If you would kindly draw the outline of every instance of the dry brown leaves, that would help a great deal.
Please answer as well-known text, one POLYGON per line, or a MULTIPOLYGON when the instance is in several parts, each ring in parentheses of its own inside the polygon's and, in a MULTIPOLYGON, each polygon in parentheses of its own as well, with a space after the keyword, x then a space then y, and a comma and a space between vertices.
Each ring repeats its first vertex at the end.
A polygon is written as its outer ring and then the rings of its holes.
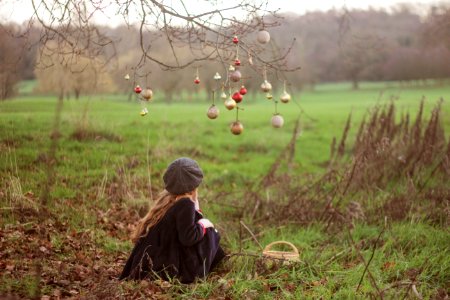
MULTIPOLYGON (((117 280, 127 258, 128 253, 108 250, 100 244, 102 240, 98 236, 98 232, 89 229, 78 231, 71 229, 67 223, 49 219, 44 222, 39 222, 37 216, 28 216, 26 223, 20 217, 16 224, 6 224, 0 231, 0 277, 18 282, 8 289, 2 288, 0 292, 0 298, 17 296, 21 298, 33 296, 29 286, 38 280, 42 292, 41 299, 80 298, 155 298, 161 298, 164 290, 158 285, 148 282, 143 282, 137 285, 132 283, 122 283, 117 280)), ((100 210, 96 211, 99 228, 109 236, 123 241, 128 239, 129 225, 135 221, 137 217, 134 213, 126 211, 120 204, 113 204, 109 210, 105 212, 100 210)))

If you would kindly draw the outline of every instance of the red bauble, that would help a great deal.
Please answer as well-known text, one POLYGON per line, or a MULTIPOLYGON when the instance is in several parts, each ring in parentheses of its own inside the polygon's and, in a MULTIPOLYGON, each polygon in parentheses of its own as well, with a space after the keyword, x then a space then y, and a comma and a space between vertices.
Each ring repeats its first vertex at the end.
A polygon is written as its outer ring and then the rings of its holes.
POLYGON ((195 78, 194 82, 195 84, 199 84, 200 83, 200 79, 198 77, 196 78, 195 78))
POLYGON ((240 103, 243 99, 243 97, 239 92, 235 92, 232 96, 232 99, 236 101, 236 103, 240 103))
POLYGON ((140 94, 142 92, 142 88, 138 85, 134 88, 135 93, 140 94))
POLYGON ((240 66, 241 64, 240 60, 239 59, 235 59, 235 63, 234 61, 235 66, 240 66))
POLYGON ((245 95, 247 93, 247 89, 243 86, 242 86, 239 91, 239 92, 241 95, 245 95))
POLYGON ((233 42, 234 44, 238 44, 239 40, 237 36, 234 36, 233 38, 233 42))

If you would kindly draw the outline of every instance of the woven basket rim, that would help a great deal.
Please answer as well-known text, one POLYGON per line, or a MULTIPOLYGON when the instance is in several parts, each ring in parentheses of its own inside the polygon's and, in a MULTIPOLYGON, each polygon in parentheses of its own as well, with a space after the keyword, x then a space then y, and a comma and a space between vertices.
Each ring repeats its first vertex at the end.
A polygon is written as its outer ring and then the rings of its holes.
POLYGON ((265 247, 262 253, 264 256, 276 258, 282 258, 290 260, 299 260, 300 255, 298 249, 292 243, 285 241, 277 241, 269 244, 265 247), (271 247, 277 244, 284 244, 290 246, 292 249, 292 251, 287 251, 271 250, 271 247))

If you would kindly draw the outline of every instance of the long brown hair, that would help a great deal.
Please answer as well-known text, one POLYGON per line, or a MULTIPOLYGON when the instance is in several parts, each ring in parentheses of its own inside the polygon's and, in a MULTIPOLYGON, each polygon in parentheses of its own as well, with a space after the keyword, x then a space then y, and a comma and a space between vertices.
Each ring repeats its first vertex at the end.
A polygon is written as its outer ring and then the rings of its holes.
POLYGON ((145 217, 141 219, 132 234, 131 237, 132 242, 135 243, 139 240, 139 238, 146 235, 150 229, 158 223, 163 217, 166 213, 179 199, 183 198, 190 198, 192 201, 192 196, 194 191, 186 193, 182 195, 175 195, 170 193, 166 190, 163 190, 159 195, 153 206, 145 216, 145 217))

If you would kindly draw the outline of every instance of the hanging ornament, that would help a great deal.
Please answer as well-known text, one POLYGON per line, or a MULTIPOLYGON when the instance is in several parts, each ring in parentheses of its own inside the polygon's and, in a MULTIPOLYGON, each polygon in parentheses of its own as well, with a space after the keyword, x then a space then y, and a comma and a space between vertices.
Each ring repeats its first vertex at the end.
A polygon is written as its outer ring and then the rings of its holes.
POLYGON ((235 135, 239 135, 243 132, 244 128, 241 122, 240 121, 236 121, 232 123, 230 127, 231 132, 235 135))
POLYGON ((213 90, 212 93, 212 104, 207 111, 207 117, 210 119, 216 119, 219 115, 219 110, 217 106, 215 104, 215 90, 213 90))
POLYGON ((273 95, 271 93, 267 93, 266 96, 266 97, 268 100, 272 100, 273 99, 273 95))
POLYGON ((257 41, 262 44, 267 44, 270 40, 270 34, 266 30, 262 30, 257 33, 257 41))
POLYGON ((228 71, 231 72, 235 71, 235 67, 231 65, 230 64, 228 71))
POLYGON ((248 91, 247 90, 244 85, 242 85, 239 91, 240 94, 242 95, 246 95, 248 91))
POLYGON ((199 74, 198 70, 198 66, 196 69, 196 76, 194 80, 195 85, 196 84, 199 84, 200 82, 199 74))
POLYGON ((239 42, 239 40, 237 36, 234 36, 232 41, 233 41, 234 44, 238 44, 239 42))
POLYGON ((148 114, 148 112, 147 108, 143 108, 140 113, 141 116, 144 116, 148 114))
POLYGON ((130 79, 130 75, 128 74, 127 73, 124 77, 125 80, 129 80, 130 79))
POLYGON ((142 88, 138 85, 136 85, 135 89, 134 87, 134 91, 136 94, 140 94, 142 92, 142 88))
POLYGON ((279 114, 275 114, 272 118, 271 121, 272 126, 275 128, 280 128, 284 125, 284 121, 283 117, 279 114))
POLYGON ((230 74, 230 77, 231 81, 235 82, 239 82, 242 76, 240 71, 238 70, 236 70, 230 74))
POLYGON ((236 120, 230 124, 230 130, 234 135, 238 135, 242 133, 244 128, 242 124, 239 120, 239 110, 243 110, 238 106, 236 108, 236 120))
POLYGON ((142 90, 141 95, 146 101, 150 101, 153 95, 153 91, 149 88, 145 88, 147 89, 142 90))
POLYGON ((267 80, 263 80, 265 81, 261 84, 261 90, 266 93, 270 92, 272 88, 272 85, 267 80))
POLYGON ((287 103, 289 102, 291 98, 290 94, 285 91, 284 91, 280 97, 281 102, 283 103, 287 103))
POLYGON ((231 110, 235 108, 237 104, 235 100, 231 98, 228 98, 224 103, 225 107, 229 110, 231 110))
POLYGON ((222 100, 226 100, 228 98, 227 94, 223 91, 222 90, 221 96, 220 96, 222 100))
POLYGON ((207 112, 207 115, 209 119, 216 119, 219 115, 220 112, 218 108, 215 104, 212 104, 209 108, 207 112))
POLYGON ((289 102, 291 98, 290 94, 286 91, 286 81, 284 81, 284 88, 283 92, 280 97, 281 102, 283 103, 287 103, 289 102))
POLYGON ((234 62, 235 66, 240 66, 241 64, 241 62, 237 57, 234 62))
POLYGON ((243 99, 243 95, 239 93, 241 92, 237 91, 234 94, 233 92, 232 99, 235 100, 236 103, 240 103, 243 99))
POLYGON ((214 76, 214 80, 218 81, 222 78, 220 74, 217 72, 216 73, 214 76))

